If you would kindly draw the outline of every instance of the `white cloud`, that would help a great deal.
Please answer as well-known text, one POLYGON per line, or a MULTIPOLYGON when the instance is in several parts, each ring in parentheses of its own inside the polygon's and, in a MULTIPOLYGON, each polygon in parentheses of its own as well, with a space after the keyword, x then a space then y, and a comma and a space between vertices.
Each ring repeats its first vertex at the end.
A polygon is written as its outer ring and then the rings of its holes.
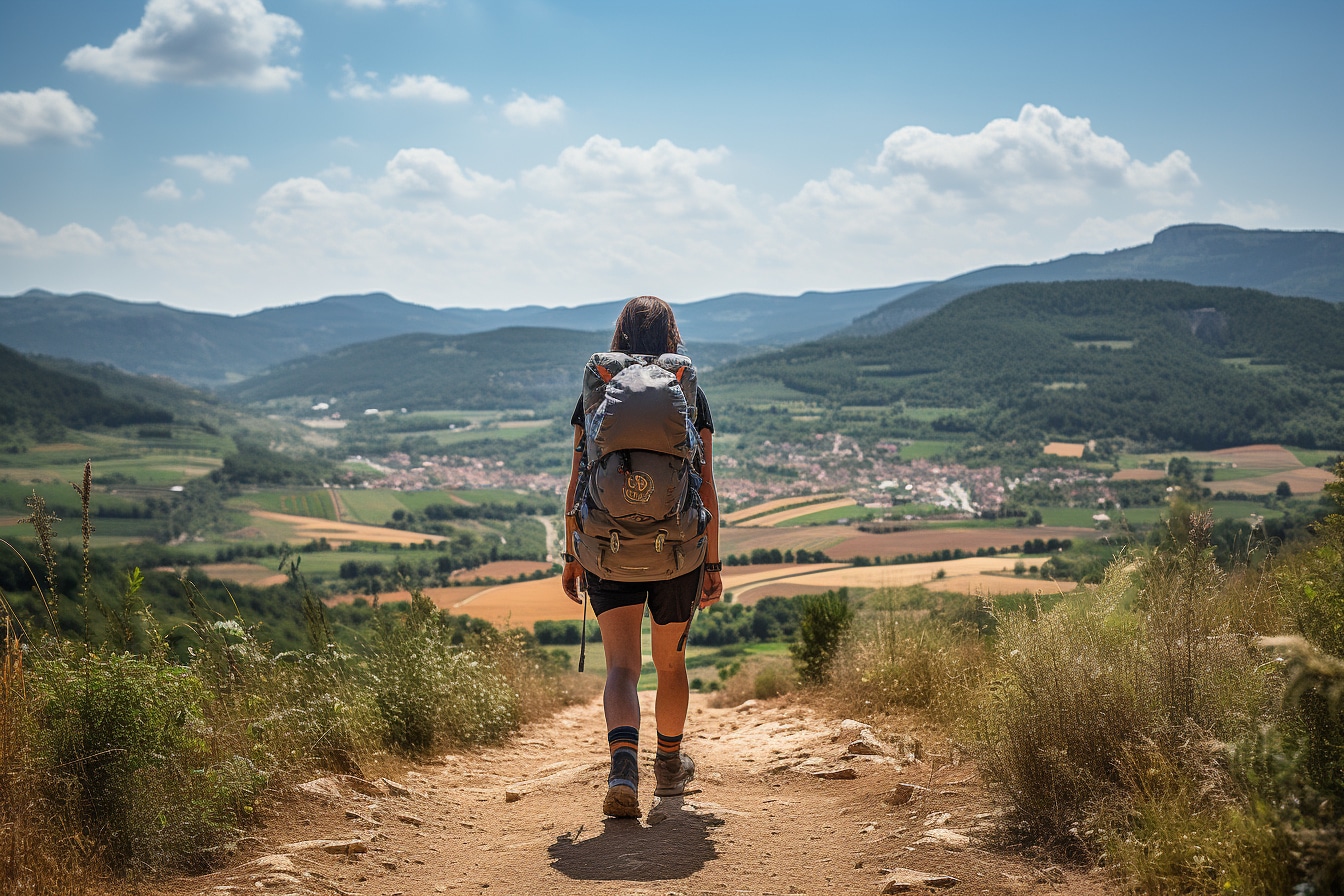
POLYGON ((0 92, 0 145, 22 145, 45 139, 65 140, 81 144, 92 132, 97 118, 89 109, 75 104, 66 91, 46 88, 31 92, 0 92))
MULTIPOLYGON (((1200 185, 1189 158, 1177 149, 1152 162, 1133 158, 1123 143, 1049 107, 1028 106, 1018 118, 992 122, 972 133, 955 135, 902 127, 873 152, 874 163, 840 168, 806 182, 782 202, 741 190, 725 173, 730 152, 723 147, 692 148, 662 140, 645 147, 598 135, 561 151, 551 162, 518 172, 476 170, 439 147, 410 147, 395 153, 370 177, 337 165, 316 176, 277 181, 257 200, 250 235, 185 225, 143 230, 127 221, 106 235, 101 264, 118 257, 140 282, 157 276, 160 298, 199 303, 219 295, 217 307, 241 310, 238 295, 273 303, 326 294, 386 289, 405 299, 439 305, 567 304, 650 291, 679 301, 741 289, 795 293, 807 288, 842 289, 948 276, 991 264, 1024 262, 1145 242, 1161 227, 1192 219, 1267 219, 1274 209, 1194 204, 1200 185)), ((38 235, 12 219, 0 219, 0 242, 32 258, 38 235)), ((47 279, 11 263, 0 267, 10 277, 51 284, 79 266, 50 263, 47 279)))
POLYGON ((873 173, 918 178, 932 190, 1019 211, 1038 208, 1086 203, 1094 191, 1130 187, 1140 198, 1159 202, 1187 196, 1198 183, 1187 154, 1177 150, 1153 166, 1132 159, 1121 142, 1095 133, 1088 118, 1068 117, 1050 105, 1024 105, 1017 119, 995 119, 977 133, 955 135, 936 133, 920 126, 903 127, 886 138, 873 173))
POLYGON ((562 120, 566 111, 566 105, 560 97, 553 96, 542 99, 536 99, 525 93, 503 106, 501 111, 507 120, 514 125, 532 127, 558 122, 562 120))
POLYGON ((584 204, 676 216, 692 213, 718 217, 736 217, 742 213, 736 187, 702 176, 702 169, 717 165, 727 158, 728 150, 723 147, 693 150, 680 147, 665 139, 646 149, 636 146, 625 146, 618 140, 595 135, 579 147, 569 147, 562 151, 555 166, 539 166, 522 173, 521 180, 524 186, 555 199, 584 204))
POLYGON ((343 65, 343 75, 341 87, 329 89, 330 98, 338 99, 372 100, 381 98, 382 95, 372 82, 378 77, 376 72, 367 72, 360 76, 348 62, 343 65))
POLYGON ((66 224, 53 234, 45 235, 0 212, 0 254, 27 259, 50 259, 62 256, 90 256, 102 253, 105 243, 101 236, 90 229, 76 223, 66 224))
POLYGON ((815 255, 814 270, 829 282, 892 282, 897 264, 911 274, 938 276, 1005 261, 1041 260, 1098 247, 1109 235, 1130 244, 1153 222, 1172 222, 1186 216, 1199 181, 1188 156, 1178 149, 1152 165, 1133 158, 1119 140, 1095 133, 1088 118, 1066 116, 1052 106, 1027 104, 1016 119, 996 119, 972 134, 942 134, 917 126, 902 127, 886 138, 874 165, 834 170, 824 179, 810 181, 775 211, 776 244, 815 255))
POLYGON ((347 62, 343 67, 343 78, 340 86, 329 90, 329 95, 334 99, 349 99, 369 101, 387 98, 426 101, 444 104, 470 103, 471 95, 467 89, 442 80, 432 75, 399 75, 393 79, 388 89, 384 91, 377 86, 378 76, 376 72, 357 73, 347 62))
POLYGON ((471 96, 468 90, 441 80, 431 75, 402 75, 393 80, 387 94, 393 98, 423 100, 446 104, 456 104, 469 102, 471 96))
POLYGON ((167 178, 155 186, 145 191, 145 196, 151 199, 158 200, 172 201, 181 199, 182 194, 175 181, 171 178, 167 178))
POLYGON ((453 157, 436 148, 411 148, 401 150, 385 165, 386 177, 380 185, 379 193, 406 195, 431 195, 470 200, 490 198, 512 187, 513 180, 502 181, 469 169, 463 169, 453 157))
POLYGON ((290 52, 303 31, 292 18, 267 12, 261 0, 148 0, 140 25, 119 35, 109 48, 86 45, 71 52, 64 62, 69 69, 97 74, 118 81, 140 84, 167 82, 198 85, 221 84, 256 90, 286 89, 300 77, 294 68, 272 64, 273 57, 290 52))
POLYGON ((169 159, 174 165, 195 171, 206 181, 224 184, 231 183, 238 172, 249 169, 250 163, 246 156, 230 155, 221 155, 214 153, 207 154, 181 155, 169 159))
POLYGON ((1250 229, 1270 227, 1281 222, 1285 212, 1277 203, 1270 201, 1255 203, 1235 204, 1220 200, 1216 217, 1219 222, 1250 229))
POLYGON ((383 9, 390 5, 406 7, 417 6, 429 6, 436 5, 440 0, 390 0, 343 0, 345 6, 358 9, 383 9))

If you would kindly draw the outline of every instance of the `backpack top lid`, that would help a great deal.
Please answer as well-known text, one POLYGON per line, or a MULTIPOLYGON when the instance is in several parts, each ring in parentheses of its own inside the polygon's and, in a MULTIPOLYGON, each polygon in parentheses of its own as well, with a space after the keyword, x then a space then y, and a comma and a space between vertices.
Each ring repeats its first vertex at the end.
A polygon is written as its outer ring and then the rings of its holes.
POLYGON ((583 401, 589 459, 594 461, 614 451, 646 450, 692 458, 699 449, 699 439, 694 426, 697 387, 694 368, 689 358, 680 355, 636 356, 614 352, 595 353, 585 367, 583 401))

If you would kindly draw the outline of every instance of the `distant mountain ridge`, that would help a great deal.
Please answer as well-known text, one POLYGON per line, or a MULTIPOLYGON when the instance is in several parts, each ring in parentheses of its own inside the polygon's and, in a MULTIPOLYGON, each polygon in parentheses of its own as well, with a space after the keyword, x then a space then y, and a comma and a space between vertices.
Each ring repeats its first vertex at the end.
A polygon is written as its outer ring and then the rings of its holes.
MULTIPOLYGON (((932 430, 971 434, 997 444, 1121 437, 1145 444, 1205 450, 1263 442, 1334 449, 1344 441, 1344 304, 1237 288, 1196 286, 1172 281, 1111 280, 1001 284, 966 295, 909 325, 875 336, 834 336, 748 357, 721 368, 706 379, 706 390, 725 389, 741 394, 783 387, 841 421, 832 426, 853 425, 853 409, 866 408, 881 416, 884 437, 907 435, 930 425, 904 415, 911 408, 941 408, 932 430)), ((757 416, 768 425, 782 414, 757 416)))
MULTIPOLYGON (((314 302, 265 309, 237 317, 178 309, 158 303, 133 303, 91 293, 64 296, 32 289, 20 296, 0 297, 0 342, 16 350, 92 363, 106 363, 134 373, 168 376, 185 384, 214 386, 239 381, 282 363, 358 343, 404 334, 463 335, 514 326, 609 332, 623 300, 568 308, 523 307, 505 310, 457 308, 436 309, 400 301, 385 293, 328 297, 314 302)), ((788 296, 741 293, 675 305, 679 326, 686 340, 776 346, 818 338, 843 327, 854 318, 928 284, 916 283, 897 287, 788 296)))
POLYGON ((1304 231, 1246 230, 1228 225, 1184 224, 1161 230, 1150 243, 1100 254, 1074 254, 1058 260, 1028 265, 1004 265, 980 269, 915 290, 857 319, 840 333, 847 336, 874 335, 892 331, 926 315, 962 296, 992 286, 1010 283, 1130 279, 1178 281, 1204 286, 1221 286, 1257 289, 1283 296, 1309 297, 1335 302, 1344 301, 1344 234, 1331 231, 1304 231))

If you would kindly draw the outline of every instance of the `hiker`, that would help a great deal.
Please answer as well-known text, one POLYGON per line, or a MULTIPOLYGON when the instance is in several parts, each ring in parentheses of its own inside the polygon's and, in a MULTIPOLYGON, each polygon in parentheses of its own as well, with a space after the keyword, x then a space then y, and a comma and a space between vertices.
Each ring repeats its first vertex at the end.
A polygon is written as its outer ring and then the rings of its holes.
POLYGON ((582 584, 598 620, 607 667, 604 702, 611 762, 603 813, 614 817, 639 817, 637 757, 640 717, 637 687, 643 662, 641 629, 646 603, 652 620, 652 657, 658 675, 655 708, 658 742, 654 764, 655 796, 680 796, 695 774, 695 764, 681 748, 690 696, 685 663, 686 638, 694 612, 718 601, 723 593, 718 538, 718 505, 712 469, 713 420, 689 358, 676 354, 682 342, 671 307, 658 297, 643 296, 629 300, 617 319, 609 353, 595 354, 586 367, 584 392, 574 412, 574 456, 566 498, 564 592, 580 604, 582 584))

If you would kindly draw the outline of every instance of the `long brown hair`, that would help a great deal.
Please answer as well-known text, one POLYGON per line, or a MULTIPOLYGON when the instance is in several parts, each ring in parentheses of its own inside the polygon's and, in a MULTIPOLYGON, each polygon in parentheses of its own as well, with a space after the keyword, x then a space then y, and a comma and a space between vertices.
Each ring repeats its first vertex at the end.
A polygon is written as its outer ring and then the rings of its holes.
POLYGON ((682 342, 672 309, 665 300, 652 296, 641 296, 629 300, 620 312, 615 325, 611 346, 611 350, 632 354, 657 355, 677 352, 682 342))

